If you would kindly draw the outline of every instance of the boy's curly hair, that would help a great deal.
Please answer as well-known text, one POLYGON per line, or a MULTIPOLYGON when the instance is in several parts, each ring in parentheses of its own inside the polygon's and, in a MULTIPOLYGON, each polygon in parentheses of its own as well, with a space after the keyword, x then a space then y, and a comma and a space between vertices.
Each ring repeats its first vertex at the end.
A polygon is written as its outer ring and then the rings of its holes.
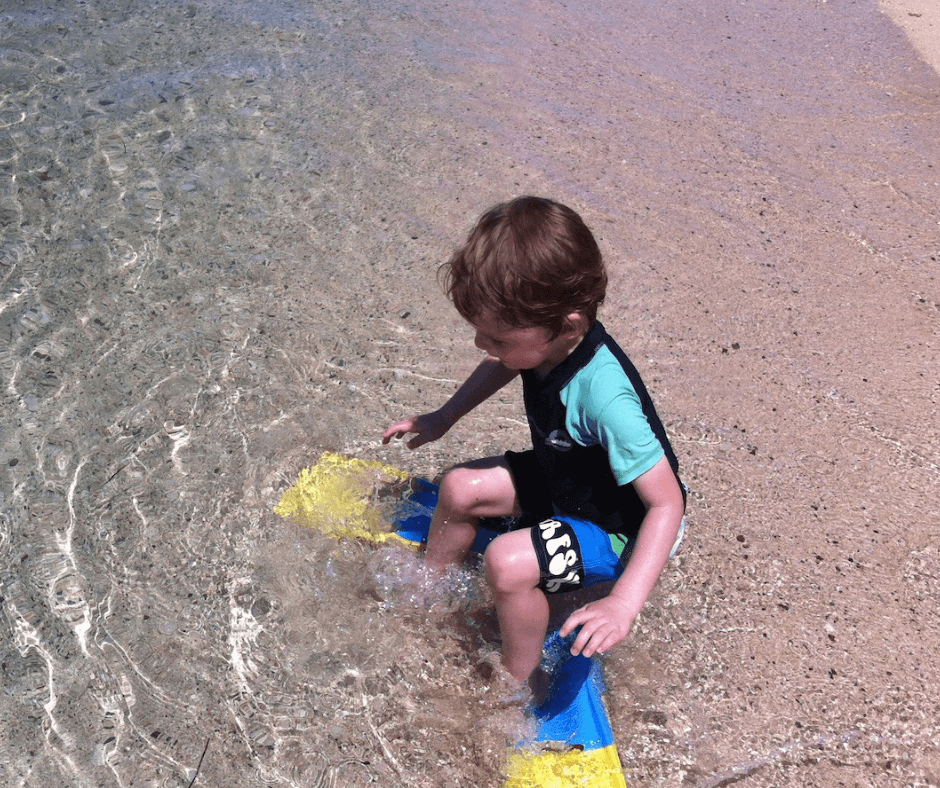
POLYGON ((592 324, 606 293, 607 277, 601 253, 591 232, 577 213, 562 204, 545 198, 524 196, 495 206, 484 213, 468 237, 466 242, 439 271, 445 291, 461 315, 470 322, 482 314, 490 314, 511 327, 545 327, 556 337, 564 330, 566 316, 574 312, 584 314, 592 324))

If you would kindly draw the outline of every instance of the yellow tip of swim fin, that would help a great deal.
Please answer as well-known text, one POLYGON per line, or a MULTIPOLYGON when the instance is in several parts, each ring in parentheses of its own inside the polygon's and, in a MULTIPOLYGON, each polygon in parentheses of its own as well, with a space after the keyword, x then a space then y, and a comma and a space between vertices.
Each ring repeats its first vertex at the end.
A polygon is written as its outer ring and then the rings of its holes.
POLYGON ((362 539, 377 543, 399 538, 396 534, 387 530, 391 522, 385 519, 376 499, 380 486, 408 480, 408 474, 401 469, 375 461, 371 461, 325 452, 316 465, 301 471, 297 482, 283 494, 273 512, 292 521, 315 529, 335 538, 344 537, 362 539))
POLYGON ((559 751, 550 750, 536 753, 514 751, 510 753, 507 769, 507 778, 503 788, 572 788, 576 786, 583 788, 628 788, 615 745, 605 747, 593 750, 570 749, 559 751))

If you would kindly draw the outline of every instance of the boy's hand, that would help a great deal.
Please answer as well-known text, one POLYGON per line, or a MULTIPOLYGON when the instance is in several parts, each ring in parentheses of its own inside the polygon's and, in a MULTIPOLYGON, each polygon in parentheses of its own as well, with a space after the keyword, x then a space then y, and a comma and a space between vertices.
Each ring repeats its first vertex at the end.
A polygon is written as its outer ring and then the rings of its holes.
POLYGON ((588 604, 571 614, 558 632, 563 638, 580 626, 582 627, 571 647, 571 653, 575 655, 582 654, 586 657, 590 657, 597 653, 603 653, 624 639, 629 634, 635 615, 626 603, 613 596, 608 596, 588 604))
POLYGON ((408 434, 414 433, 415 437, 411 438, 406 444, 409 449, 413 449, 442 437, 451 427, 452 423, 442 416, 438 410, 434 412, 413 417, 397 422, 388 428, 383 435, 382 443, 386 444, 393 438, 402 438, 408 434))
POLYGON ((589 657, 596 653, 603 653, 626 637, 667 561, 680 527, 684 509, 681 489, 667 460, 664 456, 653 467, 635 480, 632 485, 647 508, 630 561, 608 596, 583 606, 570 615, 559 631, 563 637, 582 626, 571 647, 571 652, 589 657))

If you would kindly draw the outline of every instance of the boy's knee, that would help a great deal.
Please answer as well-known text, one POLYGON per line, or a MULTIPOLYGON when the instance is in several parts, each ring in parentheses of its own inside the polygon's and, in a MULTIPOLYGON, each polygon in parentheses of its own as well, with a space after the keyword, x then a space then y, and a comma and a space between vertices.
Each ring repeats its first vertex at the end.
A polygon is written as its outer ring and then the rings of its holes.
POLYGON ((511 560, 505 555, 505 551, 500 550, 498 544, 494 541, 484 553, 484 570, 489 583, 494 592, 504 592, 510 590, 512 583, 511 560))
POLYGON ((474 494, 473 490, 474 484, 473 472, 468 468, 457 466, 449 471, 442 479, 439 492, 440 502, 451 509, 463 513, 471 513, 474 502, 474 494))
POLYGON ((497 593, 510 593, 533 588, 539 584, 539 574, 537 561, 529 556, 525 550, 520 550, 515 540, 498 537, 491 544, 484 554, 484 569, 492 590, 497 593))
POLYGON ((496 469, 476 467, 472 464, 454 466, 442 479, 439 493, 441 502, 451 510, 465 515, 486 515, 492 513, 484 510, 491 509, 501 498, 496 469))

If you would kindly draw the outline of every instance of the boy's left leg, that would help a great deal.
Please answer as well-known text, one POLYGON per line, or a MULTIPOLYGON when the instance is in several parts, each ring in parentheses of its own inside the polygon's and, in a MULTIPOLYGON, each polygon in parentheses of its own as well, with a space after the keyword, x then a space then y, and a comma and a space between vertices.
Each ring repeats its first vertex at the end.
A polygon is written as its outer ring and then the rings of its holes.
POLYGON ((527 680, 539 663, 549 621, 549 604, 546 596, 540 587, 540 570, 529 529, 522 529, 501 535, 492 542, 484 556, 485 571, 494 595, 503 644, 502 663, 513 677, 521 681, 527 680))
POLYGON ((612 536, 595 524, 574 518, 561 517, 544 519, 539 525, 504 534, 493 541, 484 556, 485 568, 495 597, 503 642, 503 664, 516 679, 524 680, 538 666, 551 614, 551 608, 547 594, 566 596, 572 592, 599 584, 616 581, 623 571, 622 555, 629 556, 632 540, 612 536))
POLYGON ((521 514, 512 476, 505 457, 491 457, 460 464, 451 469, 441 482, 438 501, 432 517, 427 545, 426 556, 429 566, 442 568, 462 561, 475 538, 480 518, 521 514))

